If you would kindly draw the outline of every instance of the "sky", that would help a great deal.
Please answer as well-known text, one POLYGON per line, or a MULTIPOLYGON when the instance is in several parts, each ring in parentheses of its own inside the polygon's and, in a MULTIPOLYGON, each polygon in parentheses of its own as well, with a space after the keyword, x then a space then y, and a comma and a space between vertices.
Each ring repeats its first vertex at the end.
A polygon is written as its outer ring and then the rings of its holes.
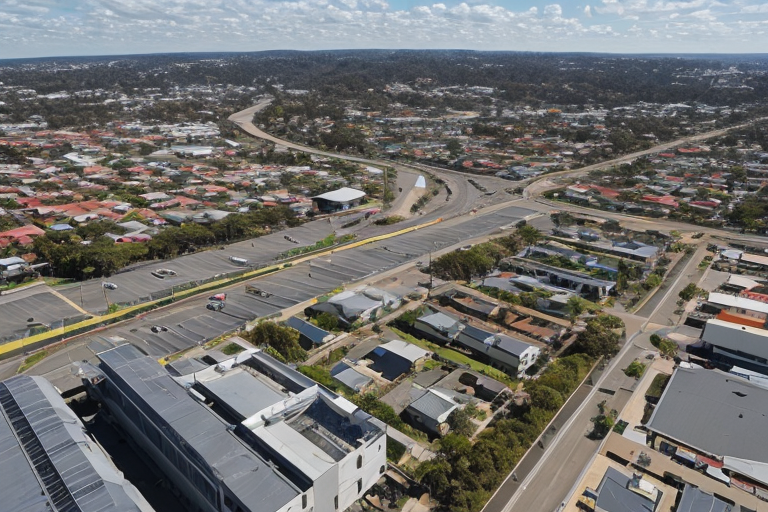
POLYGON ((558 0, 463 0, 186 0, 0 0, 0 58, 217 51, 257 51, 279 49, 312 50, 373 48, 388 49, 458 49, 508 51, 644 53, 768 53, 768 0, 558 0))

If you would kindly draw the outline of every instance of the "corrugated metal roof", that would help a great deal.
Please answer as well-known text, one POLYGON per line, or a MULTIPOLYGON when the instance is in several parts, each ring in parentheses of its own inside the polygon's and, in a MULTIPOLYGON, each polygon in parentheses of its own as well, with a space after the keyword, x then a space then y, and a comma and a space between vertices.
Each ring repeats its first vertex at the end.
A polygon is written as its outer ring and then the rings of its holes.
POLYGON ((350 202, 361 198, 365 196, 365 192, 355 189, 347 187, 343 187, 343 188, 312 197, 312 199, 320 199, 332 202, 350 202))
POLYGON ((649 429, 660 433, 690 447, 712 455, 727 456, 768 464, 768 445, 765 441, 765 434, 768 430, 768 390, 733 375, 716 370, 678 368, 670 380, 647 425, 649 429))
POLYGON ((219 480, 250 510, 267 512, 276 511, 300 494, 299 490, 262 458, 243 444, 227 427, 225 423, 203 404, 190 397, 184 388, 170 377, 166 371, 151 357, 142 355, 133 345, 123 345, 99 354, 101 365, 111 380, 155 422, 164 422, 185 441, 180 447, 187 455, 189 461, 194 464, 214 482, 219 480))
POLYGON ((432 314, 420 317, 418 320, 440 331, 452 329, 459 321, 443 313, 438 312, 432 314))
POLYGON ((608 512, 653 512, 655 508, 656 503, 626 488, 632 478, 625 475, 614 468, 608 467, 604 476, 597 490, 598 496, 596 503, 596 509, 604 510, 608 512))
POLYGON ((702 491, 698 488, 686 483, 680 502, 676 512, 731 512, 735 509, 731 505, 706 492, 702 491))
POLYGON ((708 301, 714 304, 729 307, 733 307, 741 309, 763 313, 768 313, 768 303, 765 303, 750 299, 721 293, 713 292, 709 294, 708 301))
POLYGON ((419 347, 401 340, 395 339, 379 346, 378 349, 383 349, 404 358, 413 363, 422 358, 429 356, 430 352, 419 347))
POLYGON ((495 346, 500 349, 508 353, 519 357, 527 350, 533 346, 532 345, 504 334, 495 335, 495 346))
POLYGON ((369 384, 372 380, 372 378, 358 372, 353 368, 343 362, 339 362, 331 371, 331 375, 337 380, 354 390, 360 390, 369 384))
POLYGON ((441 417, 455 409, 458 405, 454 402, 444 397, 433 390, 426 390, 421 396, 411 403, 409 407, 419 412, 425 416, 439 422, 441 417))
POLYGON ((322 344, 325 338, 330 335, 330 333, 310 323, 296 317, 291 317, 285 322, 288 326, 298 331, 305 336, 315 344, 322 344))
POLYGON ((50 383, 43 378, 20 375, 0 383, 0 476, 0 494, 4 510, 61 510, 85 512, 115 511, 119 512, 146 511, 152 510, 133 486, 128 483, 84 432, 82 423, 66 405, 50 383))

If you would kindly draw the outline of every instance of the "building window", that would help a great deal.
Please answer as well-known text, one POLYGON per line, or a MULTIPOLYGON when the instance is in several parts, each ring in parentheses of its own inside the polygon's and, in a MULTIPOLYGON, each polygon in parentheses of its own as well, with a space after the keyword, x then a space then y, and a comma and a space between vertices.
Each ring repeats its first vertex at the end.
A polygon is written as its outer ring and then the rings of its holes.
POLYGON ((302 497, 302 509, 304 509, 307 507, 308 501, 307 496, 305 493, 302 497))
POLYGON ((357 482, 357 490, 358 494, 361 493, 362 489, 362 479, 359 479, 357 482))
POLYGON ((361 455, 359 455, 357 459, 357 467, 358 469, 362 468, 363 463, 363 459, 361 455))
POLYGON ((380 474, 384 474, 385 470, 385 466, 383 465, 382 465, 379 470, 380 474))
POLYGON ((337 511, 339 507, 338 502, 338 495, 334 497, 334 506, 337 511))
POLYGON ((228 496, 225 496, 224 499, 224 504, 228 509, 232 510, 233 508, 233 503, 232 499, 228 496))

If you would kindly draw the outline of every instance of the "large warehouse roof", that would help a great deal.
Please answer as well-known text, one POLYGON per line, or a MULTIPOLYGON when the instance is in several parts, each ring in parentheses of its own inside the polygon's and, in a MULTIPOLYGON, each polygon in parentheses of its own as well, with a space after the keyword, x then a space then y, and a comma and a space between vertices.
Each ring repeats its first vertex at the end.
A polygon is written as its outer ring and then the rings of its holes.
POLYGON ((218 477, 240 501, 251 510, 267 512, 280 509, 301 492, 270 464, 247 447, 228 429, 226 424, 205 405, 192 398, 152 357, 142 355, 135 346, 126 344, 99 354, 101 366, 138 407, 151 417, 157 417, 167 424, 174 437, 184 440, 184 445, 189 450, 188 457, 209 475, 218 477))
POLYGON ((716 370, 678 368, 670 380, 647 425, 649 430, 657 432, 671 439, 710 455, 723 456, 768 464, 768 446, 763 435, 768 431, 768 391, 741 378, 716 370))
POLYGON ((0 509, 22 512, 44 511, 101 512, 151 512, 151 508, 140 494, 109 461, 98 445, 85 434, 83 425, 48 381, 42 378, 18 375, 0 383, 0 500, 0 509))
POLYGON ((768 330, 734 323, 716 319, 709 319, 702 333, 701 339, 705 342, 720 347, 763 358, 768 360, 768 330))

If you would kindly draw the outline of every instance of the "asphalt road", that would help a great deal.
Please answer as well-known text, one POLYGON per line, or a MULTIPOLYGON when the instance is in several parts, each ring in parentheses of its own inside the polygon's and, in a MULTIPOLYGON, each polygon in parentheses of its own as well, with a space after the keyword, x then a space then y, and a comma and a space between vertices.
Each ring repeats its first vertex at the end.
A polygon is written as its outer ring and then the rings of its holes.
MULTIPOLYGON (((46 376, 62 391, 77 385, 79 381, 72 376, 69 362, 92 358, 94 354, 115 344, 127 341, 137 346, 146 353, 158 358, 199 344, 236 329, 256 318, 272 315, 335 289, 344 284, 359 281, 410 262, 426 259, 429 252, 461 245, 470 239, 499 232, 500 228, 513 225, 533 211, 515 206, 505 206, 477 215, 464 216, 381 241, 323 256, 250 281, 271 296, 263 297, 245 293, 244 283, 217 290, 228 294, 225 309, 217 312, 206 310, 207 296, 195 297, 82 337, 72 348, 52 355, 34 368, 34 373, 46 376), (166 327, 166 331, 152 332, 154 325, 166 327)), ((8 365, 7 372, 11 372, 14 367, 8 365)))
POLYGON ((697 267, 707 243, 702 239, 698 250, 690 260, 681 262, 673 271, 667 281, 668 285, 653 305, 642 308, 643 316, 621 315, 627 326, 627 342, 609 364, 594 386, 584 386, 579 389, 575 409, 570 402, 561 410, 555 421, 559 431, 544 449, 535 447, 528 451, 515 470, 518 481, 507 480, 484 508, 484 512, 554 512, 567 497, 596 452, 601 442, 586 437, 591 428, 590 419, 598 413, 597 404, 605 400, 609 408, 621 411, 629 400, 635 385, 635 379, 625 375, 623 371, 635 358, 641 358, 654 349, 649 340, 651 334, 669 323, 670 315, 675 306, 678 292, 690 282, 697 282, 699 277, 697 267))
POLYGON ((661 144, 655 146, 646 150, 638 151, 607 161, 573 170, 562 171, 551 173, 530 183, 525 189, 524 194, 525 197, 534 197, 551 188, 556 188, 546 184, 550 177, 576 177, 584 175, 595 170, 600 170, 630 162, 638 158, 668 150, 683 145, 701 141, 727 134, 731 130, 743 128, 768 119, 768 117, 763 117, 755 120, 730 127, 706 132, 685 137, 661 144))

